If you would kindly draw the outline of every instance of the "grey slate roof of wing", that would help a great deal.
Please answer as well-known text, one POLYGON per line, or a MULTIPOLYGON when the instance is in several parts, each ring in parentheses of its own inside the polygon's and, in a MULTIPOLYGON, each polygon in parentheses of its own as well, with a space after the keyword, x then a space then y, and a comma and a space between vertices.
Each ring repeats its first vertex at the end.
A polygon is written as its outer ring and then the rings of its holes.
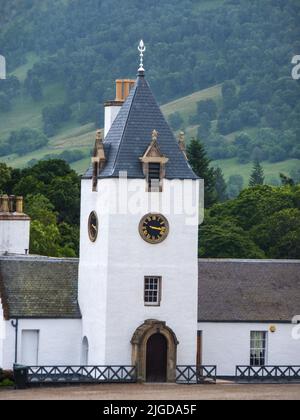
POLYGON ((293 317, 300 314, 300 260, 215 260, 199 259, 199 288, 198 311, 198 320, 211 322, 242 321, 291 322, 293 317))
POLYGON ((0 295, 4 312, 5 319, 18 318, 81 318, 80 310, 77 299, 78 285, 78 259, 59 259, 43 257, 25 256, 12 256, 10 257, 0 257, 0 295))
MULTIPOLYGON (((170 160, 166 165, 166 179, 198 179, 185 158, 153 95, 149 86, 144 76, 140 74, 135 84, 121 109, 105 139, 104 144, 110 146, 106 165, 100 175, 100 178, 114 177, 118 177, 120 171, 127 171, 128 178, 145 178, 142 169, 142 165, 139 158, 143 156, 147 149, 152 139, 152 133, 154 129, 158 131, 158 144, 161 151, 170 160)), ((92 178, 92 167, 90 167, 83 178, 92 178)))

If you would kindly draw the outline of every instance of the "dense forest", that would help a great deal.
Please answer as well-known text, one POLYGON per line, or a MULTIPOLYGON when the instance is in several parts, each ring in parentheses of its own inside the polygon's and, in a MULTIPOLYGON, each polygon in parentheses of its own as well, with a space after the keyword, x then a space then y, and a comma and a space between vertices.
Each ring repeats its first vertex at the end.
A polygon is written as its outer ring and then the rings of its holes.
MULTIPOLYGON (((160 104, 211 86, 222 84, 222 99, 199 101, 196 114, 190 116, 189 124, 199 126, 198 135, 204 143, 211 159, 237 158, 242 164, 254 160, 276 162, 291 158, 300 158, 300 83, 291 78, 292 57, 300 52, 300 4, 298 0, 164 0, 149 0, 143 6, 138 0, 127 0, 125 5, 121 0, 1 0, 0 54, 6 57, 10 72, 26 62, 29 52, 37 58, 22 82, 14 75, 0 82, 0 113, 12 110, 19 95, 28 95, 38 103, 42 100, 45 89, 55 83, 60 83, 65 92, 64 103, 46 106, 43 110, 43 132, 27 132, 26 142, 22 142, 23 132, 15 132, 0 140, 0 157, 13 153, 22 154, 44 146, 63 124, 73 117, 81 124, 94 121, 101 125, 100 104, 114 96, 112 78, 135 77, 138 56, 135 48, 141 36, 148 46, 145 63, 149 80, 160 104)), ((169 120, 174 129, 185 128, 180 115, 173 114, 169 120)))

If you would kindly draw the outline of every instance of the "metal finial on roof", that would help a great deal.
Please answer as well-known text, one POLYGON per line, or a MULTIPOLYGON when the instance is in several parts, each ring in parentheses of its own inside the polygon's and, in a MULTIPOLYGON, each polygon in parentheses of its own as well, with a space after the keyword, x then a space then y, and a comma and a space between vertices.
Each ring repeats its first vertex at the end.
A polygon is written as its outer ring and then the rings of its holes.
POLYGON ((138 49, 140 53, 140 66, 138 70, 140 72, 144 72, 145 70, 143 66, 143 61, 144 53, 146 50, 145 44, 144 44, 143 40, 141 40, 139 45, 138 49))

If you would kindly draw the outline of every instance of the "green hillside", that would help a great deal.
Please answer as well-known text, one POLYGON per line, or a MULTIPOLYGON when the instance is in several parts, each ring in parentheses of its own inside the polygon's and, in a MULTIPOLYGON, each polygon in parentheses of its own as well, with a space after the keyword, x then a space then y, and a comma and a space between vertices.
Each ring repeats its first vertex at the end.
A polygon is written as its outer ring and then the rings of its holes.
MULTIPOLYGON (((39 160, 50 154, 59 154, 65 150, 72 150, 77 149, 81 150, 86 154, 86 158, 70 164, 78 173, 82 174, 87 168, 90 161, 89 154, 93 146, 95 135, 95 125, 92 123, 80 126, 75 120, 65 125, 56 136, 51 139, 47 147, 35 151, 20 157, 13 155, 0 158, 0 160, 8 164, 13 167, 25 167, 33 159, 39 160)), ((184 126, 187 140, 192 137, 197 135, 198 125, 192 126, 188 125, 189 116, 195 114, 197 107, 197 103, 202 100, 213 99, 218 103, 221 99, 221 85, 217 85, 194 93, 166 104, 161 107, 164 114, 167 119, 174 113, 178 112, 181 116, 184 122, 184 126)), ((42 124, 41 111, 41 106, 27 98, 17 100, 14 110, 4 115, 0 116, 0 137, 5 136, 12 130, 17 130, 27 126, 32 128, 41 129, 42 124)), ((220 167, 223 171, 226 179, 235 174, 239 174, 243 176, 245 184, 247 184, 252 167, 251 163, 245 164, 241 164, 235 159, 214 160, 213 165, 220 167)), ((280 172, 288 174, 295 168, 300 165, 300 160, 295 159, 292 159, 276 163, 263 162, 267 182, 271 182, 275 179, 277 179, 280 172)), ((64 91, 58 86, 51 86, 45 94, 43 105, 59 102, 64 91)), ((232 133, 226 137, 231 140, 237 133, 232 133)), ((253 130, 249 129, 248 132, 253 134, 253 130)), ((22 71, 17 68, 16 72, 22 71)))
POLYGON ((114 79, 121 77, 134 77, 138 62, 137 43, 142 36, 147 46, 145 61, 148 79, 159 102, 176 135, 183 128, 187 139, 198 136, 204 144, 210 158, 224 169, 226 177, 233 173, 241 173, 246 180, 254 158, 264 162, 268 179, 278 178, 278 168, 287 174, 300 158, 300 84, 291 78, 291 58, 299 49, 298 24, 300 16, 300 5, 298 0, 198 0, 181 0, 149 1, 141 8, 137 0, 126 0, 126 6, 120 14, 120 0, 32 0, 25 2, 18 0, 2 0, 0 20, 0 53, 7 58, 9 78, 0 82, 0 160, 16 167, 23 167, 36 160, 61 154, 68 150, 70 163, 80 174, 87 167, 96 127, 103 125, 103 102, 114 97, 114 79), (22 144, 23 129, 27 129, 26 141, 22 144))
MULTIPOLYGON (((65 150, 70 150, 79 149, 88 154, 93 146, 96 126, 92 123, 86 124, 81 126, 75 121, 71 121, 64 125, 56 136, 50 139, 48 146, 20 157, 13 155, 0 158, 0 160, 8 164, 13 167, 24 167, 33 159, 40 159, 49 154, 58 154, 65 150)), ((0 138, 6 138, 12 130, 18 130, 26 127, 42 130, 42 120, 41 111, 44 106, 58 103, 62 100, 64 92, 61 86, 57 85, 51 85, 45 92, 43 101, 37 104, 36 102, 26 96, 19 98, 15 102, 13 111, 0 115, 0 138)), ((221 86, 217 85, 176 100, 162 106, 162 110, 167 119, 173 112, 179 112, 182 116, 185 122, 187 138, 197 135, 197 126, 188 126, 188 117, 196 111, 198 101, 210 98, 216 100, 220 100, 221 96, 221 86)), ((89 162, 89 157, 71 165, 80 173, 85 170, 89 162)), ((17 69, 15 73, 19 73, 23 70, 17 69)))

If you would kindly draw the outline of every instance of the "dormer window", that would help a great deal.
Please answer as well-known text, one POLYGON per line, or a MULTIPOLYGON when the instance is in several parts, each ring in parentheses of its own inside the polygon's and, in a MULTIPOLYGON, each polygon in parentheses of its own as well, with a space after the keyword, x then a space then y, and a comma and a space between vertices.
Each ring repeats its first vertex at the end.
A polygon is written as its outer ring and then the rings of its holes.
POLYGON ((152 134, 152 140, 143 157, 140 158, 143 165, 143 171, 146 178, 147 184, 147 192, 162 192, 163 186, 163 179, 165 176, 165 166, 169 159, 164 156, 160 151, 158 144, 157 143, 158 133, 155 129, 152 134))
POLYGON ((161 164, 159 163, 153 162, 148 164, 148 190, 151 191, 160 191, 161 173, 161 164))

